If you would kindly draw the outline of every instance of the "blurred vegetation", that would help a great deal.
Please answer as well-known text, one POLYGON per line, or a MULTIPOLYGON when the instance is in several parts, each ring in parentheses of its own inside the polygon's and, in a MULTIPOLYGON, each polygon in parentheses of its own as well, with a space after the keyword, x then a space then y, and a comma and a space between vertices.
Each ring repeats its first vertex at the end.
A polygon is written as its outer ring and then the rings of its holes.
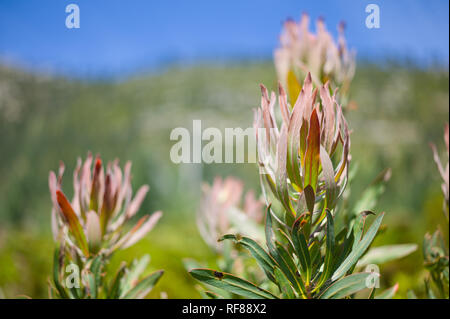
MULTIPOLYGON (((86 157, 88 149, 106 159, 132 160, 133 187, 148 183, 152 187, 140 211, 146 213, 163 209, 164 217, 145 240, 115 256, 110 267, 116 267, 121 259, 129 260, 147 253, 152 257, 150 270, 165 269, 165 275, 149 297, 159 298, 162 291, 170 298, 198 298, 193 281, 184 270, 181 258, 190 257, 212 263, 214 258, 198 234, 195 223, 195 212, 199 197, 201 180, 210 182, 215 175, 235 175, 246 181, 246 187, 259 190, 258 172, 254 164, 173 164, 169 157, 170 148, 176 142, 169 139, 170 131, 176 127, 192 128, 192 119, 201 119, 203 127, 251 127, 253 118, 252 109, 260 103, 259 82, 274 90, 276 83, 272 62, 262 63, 238 63, 220 66, 204 65, 188 68, 173 67, 157 73, 120 80, 80 80, 42 74, 34 74, 0 65, 0 294, 10 298, 22 294, 37 298, 47 298, 47 282, 51 268, 53 244, 50 229, 50 214, 51 204, 47 184, 48 172, 57 168, 60 159, 66 163, 65 189, 71 194, 71 175, 78 156, 86 157)), ((443 148, 442 132, 449 115, 449 76, 447 67, 418 68, 389 62, 381 64, 359 63, 352 87, 351 96, 354 108, 346 115, 352 129, 352 159, 359 164, 358 175, 352 185, 352 193, 358 194, 384 168, 391 167, 393 173, 376 211, 386 211, 384 235, 377 238, 376 244, 417 243, 421 246, 425 231, 433 232, 437 224, 444 224, 439 174, 434 164, 428 142, 433 141, 443 148)), ((400 282, 399 297, 405 297, 407 290, 414 288, 420 297, 423 284, 422 254, 420 250, 402 260, 386 264, 381 270, 383 283, 386 287, 400 282)), ((448 241, 448 229, 443 230, 448 241)))

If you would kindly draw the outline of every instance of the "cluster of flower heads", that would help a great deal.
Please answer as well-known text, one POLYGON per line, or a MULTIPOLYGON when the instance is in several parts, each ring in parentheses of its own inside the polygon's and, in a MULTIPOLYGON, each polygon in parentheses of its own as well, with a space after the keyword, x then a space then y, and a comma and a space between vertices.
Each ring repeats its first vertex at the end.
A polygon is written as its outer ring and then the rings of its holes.
MULTIPOLYGON (((262 85, 262 94, 261 107, 255 111, 254 127, 256 131, 257 148, 262 187, 267 204, 272 204, 274 197, 279 200, 285 210, 296 216, 306 210, 313 211, 314 202, 322 198, 326 199, 326 208, 333 208, 347 181, 350 142, 348 127, 340 106, 346 101, 345 96, 355 71, 355 54, 347 49, 346 42, 343 35, 344 27, 342 23, 339 27, 339 36, 336 44, 321 18, 318 20, 316 34, 309 32, 309 16, 304 14, 298 23, 291 20, 286 21, 280 39, 281 45, 274 53, 276 69, 280 80, 278 102, 282 120, 281 125, 277 124, 274 107, 277 102, 276 94, 272 92, 270 96, 268 90, 262 85), (304 83, 298 82, 298 76, 306 77, 304 83), (337 153, 341 154, 337 161, 337 153)), ((198 213, 198 225, 200 232, 207 243, 218 251, 220 246, 216 238, 230 230, 229 212, 240 203, 243 186, 241 182, 232 178, 223 181, 217 177, 212 187, 204 186, 201 206, 198 213)), ((251 216, 251 211, 244 207, 244 211, 251 216)), ((326 215, 323 211, 322 218, 326 215)))
POLYGON ((314 211, 314 203, 320 198, 326 199, 326 207, 332 210, 340 193, 344 189, 347 178, 348 165, 350 157, 349 152, 350 144, 349 129, 335 95, 330 95, 330 89, 327 83, 317 88, 313 87, 311 75, 308 73, 305 79, 300 93, 294 105, 290 106, 283 86, 279 84, 278 106, 281 114, 281 125, 279 125, 275 115, 274 107, 277 102, 276 95, 273 91, 270 96, 266 88, 261 86, 262 92, 261 107, 255 111, 254 125, 256 133, 258 157, 260 168, 263 189, 268 205, 272 194, 282 204, 286 212, 295 217, 307 211, 311 213, 314 211))
POLYGON ((100 253, 108 256, 117 249, 126 248, 134 244, 145 236, 154 226, 163 213, 159 212, 144 216, 126 233, 124 227, 128 221, 136 215, 149 189, 147 185, 142 186, 133 199, 131 184, 131 162, 126 162, 123 173, 120 168, 117 160, 107 165, 105 173, 101 160, 98 156, 93 164, 93 156, 89 153, 84 163, 78 158, 77 165, 73 175, 73 186, 74 194, 71 203, 62 190, 62 179, 64 171, 64 163, 59 166, 58 177, 52 170, 49 175, 49 185, 51 197, 53 203, 52 214, 52 228, 54 239, 67 246, 69 251, 75 253, 77 257, 87 258, 100 253))
POLYGON ((233 177, 228 177, 224 179, 220 177, 216 177, 211 186, 205 183, 202 188, 202 196, 199 210, 197 212, 197 220, 198 228, 205 242, 213 249, 220 252, 223 246, 217 241, 220 237, 232 231, 237 231, 242 232, 246 235, 252 235, 245 232, 252 232, 252 229, 243 229, 242 226, 252 224, 262 224, 264 214, 263 203, 255 197, 254 191, 250 190, 244 196, 244 185, 242 181, 233 177))
POLYGON ((316 35, 309 31, 310 18, 307 14, 303 14, 299 22, 291 20, 286 21, 282 32, 280 36, 280 47, 275 50, 274 55, 275 64, 278 76, 283 86, 289 87, 288 83, 296 82, 295 74, 299 74, 302 79, 310 71, 313 82, 318 86, 329 81, 333 90, 339 87, 342 97, 346 94, 355 71, 355 52, 348 50, 344 36, 344 26, 342 22, 338 28, 339 36, 336 44, 331 34, 327 30, 325 24, 322 19, 318 19, 316 25, 316 35))

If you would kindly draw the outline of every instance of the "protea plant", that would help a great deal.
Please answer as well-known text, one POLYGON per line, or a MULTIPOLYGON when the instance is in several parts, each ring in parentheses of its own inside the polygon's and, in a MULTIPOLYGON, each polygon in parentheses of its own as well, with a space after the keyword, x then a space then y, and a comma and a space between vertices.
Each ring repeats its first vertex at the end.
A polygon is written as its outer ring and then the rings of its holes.
MULTIPOLYGON (((93 156, 89 153, 84 163, 78 158, 77 165, 73 174, 73 188, 74 192, 72 200, 68 200, 62 189, 62 179, 64 171, 64 163, 59 166, 58 177, 52 170, 49 175, 49 186, 51 198, 53 203, 52 214, 52 229, 55 241, 60 245, 55 252, 53 282, 50 286, 51 296, 63 298, 141 298, 145 296, 162 275, 163 271, 158 271, 146 277, 140 281, 137 280, 149 261, 145 256, 140 262, 134 262, 130 268, 123 264, 110 285, 105 281, 104 273, 109 259, 116 250, 129 247, 144 237, 154 226, 163 213, 159 212, 141 217, 132 229, 128 229, 127 224, 137 213, 148 191, 148 185, 143 185, 132 199, 131 182, 131 162, 127 162, 122 173, 117 160, 107 165, 105 173, 101 160, 98 156, 93 164, 93 156), (78 284, 69 283, 66 272, 68 266, 79 268, 80 279, 78 284)), ((73 277, 69 280, 79 279, 73 277)))
POLYGON ((223 252, 223 245, 217 241, 222 236, 230 231, 239 233, 249 236, 258 236, 264 218, 263 201, 256 199, 254 191, 250 190, 244 195, 244 183, 239 179, 232 177, 228 177, 224 179, 220 177, 216 177, 211 186, 205 183, 202 188, 202 196, 200 206, 197 212, 197 223, 200 234, 206 243, 215 251, 219 253, 223 252))
MULTIPOLYGON (((271 285, 261 286, 229 273, 210 269, 200 268, 191 270, 191 275, 201 282, 220 289, 249 298, 340 298, 351 297, 369 287, 369 297, 373 297, 379 274, 375 272, 354 272, 363 256, 372 242, 381 224, 384 213, 378 215, 369 227, 365 226, 367 217, 375 213, 363 210, 351 223, 339 226, 334 224, 337 216, 336 204, 346 184, 349 161, 350 138, 347 124, 335 96, 327 83, 315 89, 309 72, 294 105, 290 106, 283 86, 279 85, 279 105, 281 116, 281 128, 277 123, 274 108, 276 102, 275 93, 269 94, 263 85, 261 108, 255 112, 255 122, 261 178, 261 183, 267 204, 265 227, 265 247, 252 238, 234 234, 227 234, 220 240, 231 240, 248 250, 264 272, 271 285)), ((378 297, 389 295, 389 291, 378 297)))
MULTIPOLYGON (((204 240, 215 254, 215 263, 222 271, 237 273, 245 278, 260 282, 264 281, 264 275, 250 259, 241 251, 230 242, 220 242, 219 240, 222 236, 231 232, 244 236, 250 236, 260 243, 264 242, 264 225, 263 227, 264 216, 263 201, 255 197, 254 190, 249 190, 244 194, 244 183, 240 180, 231 176, 224 179, 220 177, 216 177, 211 185, 204 183, 202 189, 202 194, 200 206, 197 212, 197 223, 199 231, 204 240)), ((184 259, 185 268, 189 270, 203 266, 199 262, 192 259, 184 259)), ((197 290, 204 296, 211 296, 212 291, 205 294, 203 287, 197 286, 197 290)), ((236 294, 228 294, 222 290, 225 297, 230 298, 236 297, 236 294)))
POLYGON ((319 215, 312 216, 315 223, 321 222, 325 216, 325 209, 333 209, 339 196, 344 188, 346 183, 349 160, 350 139, 348 126, 335 96, 330 94, 330 90, 327 83, 318 88, 314 89, 310 74, 308 73, 296 103, 292 106, 288 103, 287 94, 280 83, 279 88, 278 105, 282 116, 281 125, 277 124, 274 107, 276 103, 275 92, 269 97, 267 89, 262 85, 262 98, 261 107, 255 113, 254 126, 256 130, 256 134, 261 183, 267 204, 271 204, 278 210, 277 202, 281 204, 282 208, 278 216, 284 212, 289 226, 293 223, 295 216, 306 208, 312 213, 316 202, 322 205, 319 215))
MULTIPOLYGON (((424 236, 423 247, 424 263, 430 274, 431 282, 435 285, 432 286, 429 279, 426 279, 425 283, 427 296, 430 298, 449 298, 449 250, 446 244, 441 231, 438 228, 432 235, 428 233, 424 236)), ((444 138, 446 146, 446 157, 447 163, 444 167, 441 161, 435 144, 430 143, 435 161, 439 172, 443 180, 441 187, 443 192, 444 198, 443 210, 448 222, 449 200, 449 126, 447 123, 444 130, 444 138)), ((448 224, 446 226, 448 229, 448 224)))
POLYGON ((309 31, 310 18, 305 12, 298 23, 290 19, 284 23, 284 27, 280 36, 280 47, 275 50, 274 57, 278 77, 282 84, 289 89, 289 94, 294 104, 298 94, 300 85, 298 79, 302 79, 310 71, 312 79, 317 86, 329 82, 332 89, 340 88, 340 94, 341 102, 345 107, 347 104, 349 87, 355 72, 355 52, 347 48, 346 41, 344 35, 344 25, 342 22, 338 28, 339 36, 336 43, 332 36, 327 30, 323 19, 318 19, 316 23, 316 34, 309 31))

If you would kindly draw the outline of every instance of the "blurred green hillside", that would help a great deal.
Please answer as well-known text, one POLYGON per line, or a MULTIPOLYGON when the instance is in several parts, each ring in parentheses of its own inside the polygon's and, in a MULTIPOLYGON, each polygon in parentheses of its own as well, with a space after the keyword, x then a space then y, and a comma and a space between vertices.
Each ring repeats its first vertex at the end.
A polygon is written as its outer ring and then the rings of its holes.
MULTIPOLYGON (((181 262, 181 258, 190 257, 205 261, 214 259, 196 231, 195 214, 202 180, 210 182, 215 175, 234 175, 246 181, 246 187, 259 189, 257 168, 252 164, 189 164, 177 165, 170 162, 169 151, 174 142, 168 138, 174 127, 192 128, 192 120, 201 118, 203 127, 251 127, 253 118, 252 109, 258 106, 260 99, 259 82, 275 89, 274 69, 271 62, 263 63, 238 63, 220 66, 206 65, 188 68, 173 67, 160 72, 119 81, 97 80, 79 80, 43 74, 34 74, 0 65, 0 296, 12 297, 23 293, 34 298, 47 298, 47 279, 50 274, 53 244, 50 229, 50 200, 47 183, 48 171, 57 169, 60 159, 66 164, 66 174, 63 180, 64 190, 71 195, 72 173, 78 156, 85 157, 88 151, 100 154, 104 160, 120 159, 122 165, 128 159, 133 161, 132 173, 134 189, 143 184, 149 184, 151 188, 141 210, 146 213, 162 209, 164 213, 162 220, 146 239, 116 256, 130 260, 148 252, 151 256, 153 269, 166 269, 165 274, 151 297, 159 297, 160 291, 166 291, 169 298, 199 298, 181 262)), ((449 68, 420 68, 389 63, 378 65, 365 63, 358 66, 351 93, 354 109, 348 112, 347 118, 352 129, 352 159, 360 166, 351 192, 358 194, 383 168, 392 167, 393 175, 376 210, 387 212, 385 234, 377 240, 377 244, 414 242, 420 244, 426 231, 433 231, 437 224, 446 225, 441 210, 442 199, 439 176, 427 142, 433 141, 443 149, 443 127, 449 116, 449 68)), ((417 251, 403 260, 387 264, 381 271, 384 282, 388 286, 400 281, 400 297, 410 288, 420 289, 423 274, 421 252, 417 251)))

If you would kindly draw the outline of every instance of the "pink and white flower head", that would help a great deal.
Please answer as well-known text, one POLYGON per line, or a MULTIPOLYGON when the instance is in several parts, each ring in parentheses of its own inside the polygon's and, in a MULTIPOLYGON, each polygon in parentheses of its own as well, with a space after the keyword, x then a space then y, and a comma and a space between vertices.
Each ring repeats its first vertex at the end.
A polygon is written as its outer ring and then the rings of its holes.
POLYGON ((340 92, 341 104, 346 96, 348 90, 355 71, 355 52, 348 50, 344 34, 344 25, 342 22, 338 28, 339 35, 336 43, 332 36, 327 30, 323 19, 318 19, 316 23, 316 34, 309 31, 310 18, 307 14, 303 14, 299 22, 289 20, 284 23, 284 27, 280 36, 280 47, 275 50, 274 55, 275 66, 277 71, 278 77, 284 87, 288 87, 288 79, 290 75, 295 75, 301 79, 310 71, 311 77, 316 86, 329 82, 332 89, 340 88, 340 92))
POLYGON ((198 228, 203 239, 210 247, 219 252, 221 251, 223 245, 217 241, 223 235, 236 232, 242 235, 250 236, 257 235, 259 226, 263 221, 263 202, 257 199, 253 191, 248 191, 243 198, 244 190, 244 183, 235 177, 228 177, 224 179, 220 177, 216 177, 211 186, 205 183, 202 188, 202 196, 199 209, 197 213, 197 220, 198 228))
POLYGON ((89 257, 98 253, 110 254, 117 249, 129 247, 144 237, 154 226, 161 216, 162 212, 156 212, 151 215, 146 215, 139 219, 135 226, 126 232, 125 227, 128 221, 136 215, 149 189, 147 185, 142 186, 133 198, 131 184, 131 161, 125 164, 124 173, 120 168, 117 160, 107 165, 105 173, 100 157, 96 158, 92 169, 93 158, 90 152, 84 163, 78 158, 77 165, 73 174, 73 186, 74 194, 71 203, 62 190, 62 179, 64 171, 64 164, 60 163, 58 177, 52 170, 49 174, 49 188, 53 205, 52 212, 52 229, 55 240, 60 241, 82 258, 89 257))
POLYGON ((350 139, 348 126, 335 95, 331 95, 328 83, 314 89, 310 72, 303 82, 302 89, 294 106, 290 106, 283 86, 279 83, 278 102, 274 91, 270 95, 265 87, 261 84, 262 94, 261 107, 255 111, 254 126, 256 132, 257 148, 263 189, 267 204, 273 204, 273 197, 279 201, 288 215, 294 217, 307 211, 312 212, 314 208, 314 202, 325 198, 328 210, 333 208, 346 183, 349 160, 350 139), (281 114, 281 120, 277 121, 274 108, 277 103, 281 114), (309 203, 308 207, 303 207, 304 199, 309 203))

